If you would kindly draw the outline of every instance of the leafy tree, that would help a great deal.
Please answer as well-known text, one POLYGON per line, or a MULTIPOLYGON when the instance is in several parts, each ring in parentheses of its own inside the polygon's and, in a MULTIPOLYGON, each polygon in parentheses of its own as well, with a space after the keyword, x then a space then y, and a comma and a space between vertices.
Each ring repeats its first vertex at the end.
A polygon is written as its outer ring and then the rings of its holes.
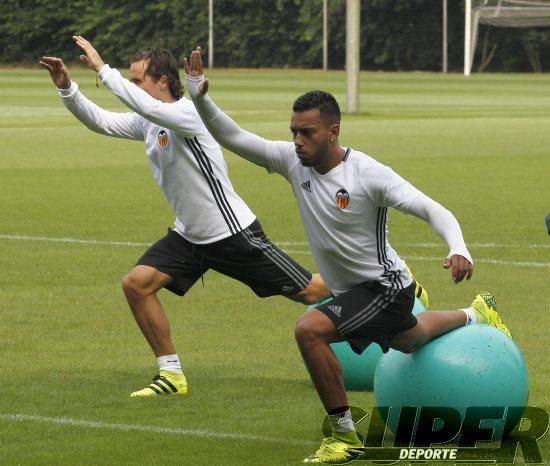
MULTIPOLYGON (((77 60, 79 54, 69 39, 75 32, 90 39, 110 64, 119 67, 126 67, 131 56, 137 51, 150 46, 161 46, 171 49, 180 59, 197 45, 201 44, 208 57, 208 9, 206 0, 75 0, 68 2, 57 0, 3 0, 0 12, 0 59, 5 63, 35 63, 44 54, 58 55, 69 61, 77 60)), ((318 68, 322 67, 322 0, 214 0, 215 35, 214 39, 215 65, 223 67, 290 67, 318 68)), ((376 70, 441 70, 442 4, 441 0, 361 0, 361 69, 376 70)), ((483 27, 475 62, 492 71, 515 71, 542 70, 550 66, 546 59, 550 51, 550 33, 548 29, 518 30, 483 27), (489 61, 487 53, 494 49, 489 61)), ((346 0, 328 0, 329 67, 339 69, 345 67, 345 38, 346 0)), ((449 0, 448 45, 449 69, 459 71, 463 65, 463 38, 464 6, 462 1, 449 0)))

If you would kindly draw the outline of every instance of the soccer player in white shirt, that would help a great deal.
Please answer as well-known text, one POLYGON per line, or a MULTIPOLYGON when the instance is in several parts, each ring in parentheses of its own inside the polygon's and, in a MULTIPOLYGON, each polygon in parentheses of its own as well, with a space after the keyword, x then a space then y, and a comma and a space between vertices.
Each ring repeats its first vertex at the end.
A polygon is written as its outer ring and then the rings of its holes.
POLYGON ((136 321, 157 359, 159 372, 148 386, 131 394, 136 397, 187 393, 187 383, 170 334, 169 323, 156 293, 163 287, 181 296, 210 268, 245 283, 260 297, 280 295, 305 303, 313 303, 330 294, 319 275, 308 272, 268 240, 255 216, 233 189, 220 148, 205 128, 191 101, 183 97, 177 61, 167 49, 148 49, 135 55, 131 61, 128 80, 104 62, 90 43, 81 36, 73 36, 74 43, 85 53, 81 57, 98 75, 106 87, 132 111, 124 113, 109 112, 97 106, 82 94, 60 58, 44 56, 39 64, 47 69, 66 107, 88 128, 100 134, 145 142, 147 157, 154 177, 176 216, 174 228, 148 250, 122 281, 123 290, 136 321))
POLYGON ((314 385, 331 421, 332 435, 324 440, 317 452, 304 460, 308 463, 343 463, 359 458, 365 453, 354 427, 342 379, 341 368, 329 344, 346 340, 358 354, 374 341, 386 352, 391 348, 408 353, 414 351, 433 338, 465 325, 477 322, 494 325, 509 335, 509 331, 500 320, 493 296, 486 292, 478 294, 469 308, 450 311, 429 311, 415 317, 412 313, 414 302, 414 282, 404 263, 387 241, 387 214, 390 207, 426 220, 450 247, 443 267, 452 270, 452 280, 457 283, 472 276, 473 261, 465 245, 459 224, 451 213, 399 176, 394 171, 359 151, 341 146, 338 140, 340 127, 340 110, 333 96, 323 91, 311 91, 299 97, 294 103, 290 127, 294 142, 269 141, 243 130, 207 97, 208 81, 204 78, 200 51, 198 47, 185 64, 189 93, 200 115, 210 132, 221 145, 250 161, 285 177, 293 189, 316 264, 334 299, 301 316, 296 325, 296 339, 314 385))

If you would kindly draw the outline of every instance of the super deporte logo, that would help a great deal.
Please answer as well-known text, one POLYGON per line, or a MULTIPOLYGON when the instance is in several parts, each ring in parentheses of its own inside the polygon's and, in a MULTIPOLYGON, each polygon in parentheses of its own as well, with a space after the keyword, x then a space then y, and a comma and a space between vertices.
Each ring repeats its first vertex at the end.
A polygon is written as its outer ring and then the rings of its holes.
MULTIPOLYGON (((463 413, 452 407, 402 407, 397 425, 390 430, 387 426, 391 407, 373 407, 370 416, 363 408, 351 407, 352 415, 358 434, 362 436, 366 454, 357 461, 382 462, 392 464, 411 461, 415 462, 438 461, 456 465, 483 462, 491 464, 547 464, 543 458, 538 444, 548 432, 549 424, 549 415, 544 409, 536 407, 467 407, 463 413), (522 457, 523 463, 516 461, 522 457)), ((322 426, 323 436, 331 436, 330 422, 327 415, 322 426)))

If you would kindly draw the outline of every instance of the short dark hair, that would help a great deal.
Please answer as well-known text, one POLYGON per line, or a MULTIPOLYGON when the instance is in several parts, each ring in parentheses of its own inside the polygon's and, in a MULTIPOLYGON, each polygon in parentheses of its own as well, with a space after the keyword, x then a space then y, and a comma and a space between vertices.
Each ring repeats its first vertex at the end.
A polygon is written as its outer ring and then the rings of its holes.
POLYGON ((302 95, 296 99, 293 105, 293 112, 302 112, 318 108, 320 112, 320 115, 323 120, 332 124, 335 123, 340 123, 341 114, 339 106, 333 95, 327 92, 319 90, 312 90, 302 95))
POLYGON ((130 60, 130 64, 140 61, 145 60, 146 62, 145 74, 151 77, 157 81, 164 75, 169 79, 169 89, 172 96, 177 99, 183 98, 183 86, 180 79, 177 59, 169 50, 162 48, 148 48, 135 54, 130 60))

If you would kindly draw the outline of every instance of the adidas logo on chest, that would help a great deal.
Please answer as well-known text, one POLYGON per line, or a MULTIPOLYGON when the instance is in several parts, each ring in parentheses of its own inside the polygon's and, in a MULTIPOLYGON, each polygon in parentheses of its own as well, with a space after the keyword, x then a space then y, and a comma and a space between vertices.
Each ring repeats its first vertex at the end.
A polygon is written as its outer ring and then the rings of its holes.
POLYGON ((311 193, 311 183, 309 179, 308 181, 301 183, 301 185, 302 189, 303 189, 309 193, 311 193))

